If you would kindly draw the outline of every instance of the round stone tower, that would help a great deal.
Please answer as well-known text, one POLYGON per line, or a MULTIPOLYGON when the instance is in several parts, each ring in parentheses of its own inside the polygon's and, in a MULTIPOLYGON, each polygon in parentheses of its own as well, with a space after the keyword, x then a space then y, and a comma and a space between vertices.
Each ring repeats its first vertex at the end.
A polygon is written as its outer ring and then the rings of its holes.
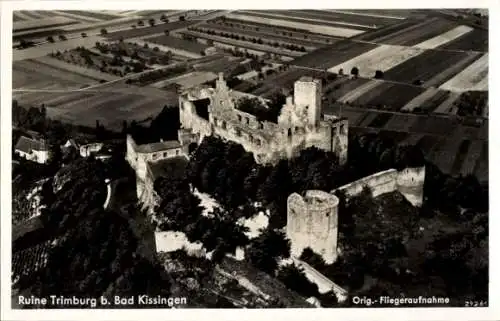
POLYGON ((336 196, 323 191, 315 190, 310 190, 306 192, 304 197, 296 193, 291 194, 288 199, 287 228, 287 236, 291 242, 291 255, 299 257, 304 249, 309 247, 316 253, 322 256, 327 264, 331 264, 336 260, 337 254, 337 240, 338 230, 337 226, 338 220, 338 208, 339 200, 336 196))

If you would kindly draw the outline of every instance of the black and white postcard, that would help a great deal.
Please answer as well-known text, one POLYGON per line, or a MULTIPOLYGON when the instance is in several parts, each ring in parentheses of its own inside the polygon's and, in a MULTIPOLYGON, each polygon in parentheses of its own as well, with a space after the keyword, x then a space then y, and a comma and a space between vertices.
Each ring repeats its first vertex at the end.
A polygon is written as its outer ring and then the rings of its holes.
POLYGON ((490 192, 490 155, 495 147, 489 145, 489 113, 498 84, 489 73, 490 50, 499 32, 492 22, 500 19, 490 1, 460 5, 413 2, 410 6, 392 3, 320 3, 281 4, 275 8, 269 3, 191 3, 95 1, 2 1, 2 13, 2 320, 135 319, 336 319, 493 320, 499 305, 494 303, 493 227, 495 195, 490 192))

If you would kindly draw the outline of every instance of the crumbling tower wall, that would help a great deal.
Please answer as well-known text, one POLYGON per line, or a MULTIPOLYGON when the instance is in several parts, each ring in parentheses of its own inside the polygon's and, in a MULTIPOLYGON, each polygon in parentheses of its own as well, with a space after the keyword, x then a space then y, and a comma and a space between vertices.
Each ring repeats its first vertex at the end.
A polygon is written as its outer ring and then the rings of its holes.
POLYGON ((291 255, 299 257, 304 249, 309 247, 316 253, 322 256, 327 264, 331 264, 336 260, 337 256, 338 216, 338 208, 339 200, 336 196, 326 192, 317 190, 310 190, 306 192, 304 197, 296 193, 291 194, 288 199, 287 236, 291 242, 291 255))

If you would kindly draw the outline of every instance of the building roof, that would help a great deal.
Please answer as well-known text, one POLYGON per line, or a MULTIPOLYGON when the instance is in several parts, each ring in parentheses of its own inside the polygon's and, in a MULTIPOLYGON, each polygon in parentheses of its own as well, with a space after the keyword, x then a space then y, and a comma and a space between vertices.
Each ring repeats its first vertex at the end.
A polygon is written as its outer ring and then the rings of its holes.
POLYGON ((18 141, 16 145, 15 149, 26 153, 30 153, 34 150, 35 151, 48 151, 47 144, 46 146, 45 140, 42 139, 38 140, 29 138, 25 136, 21 136, 18 141))
POLYGON ((147 144, 141 145, 138 146, 136 152, 141 153, 153 153, 155 152, 167 150, 181 147, 181 145, 179 141, 175 140, 171 140, 167 141, 164 141, 147 144))

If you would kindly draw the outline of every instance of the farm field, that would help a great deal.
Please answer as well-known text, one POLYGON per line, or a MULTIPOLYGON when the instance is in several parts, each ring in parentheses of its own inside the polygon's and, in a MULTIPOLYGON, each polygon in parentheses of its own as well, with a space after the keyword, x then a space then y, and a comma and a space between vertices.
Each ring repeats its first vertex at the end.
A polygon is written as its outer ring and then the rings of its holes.
POLYGON ((421 21, 413 19, 403 19, 405 20, 400 20, 390 25, 384 26, 375 30, 352 37, 351 40, 374 42, 381 42, 378 40, 383 40, 384 38, 388 38, 388 36, 402 33, 405 29, 407 31, 422 25, 424 24, 421 21))
MULTIPOLYGON (((384 129, 369 127, 352 126, 349 130, 354 133, 378 133, 382 137, 386 137, 392 139, 400 144, 417 144, 422 150, 427 158, 439 167, 442 171, 455 175, 475 174, 479 180, 488 180, 488 167, 487 150, 488 142, 483 140, 470 140, 466 138, 461 139, 456 137, 452 131, 453 138, 448 138, 444 135, 435 135, 423 134, 416 132, 409 132, 405 130, 386 129, 393 126, 394 122, 394 115, 386 124, 384 129)), ((385 122, 388 116, 369 115, 372 116, 366 119, 372 123, 385 122)), ((424 116, 408 115, 407 117, 422 117, 424 116)), ((407 119, 399 119, 402 124, 407 119)))
POLYGON ((379 85, 381 84, 381 82, 376 80, 371 80, 358 87, 348 92, 337 100, 339 102, 344 103, 348 103, 354 101, 362 95, 367 92, 373 89, 379 85))
POLYGON ((371 25, 365 24, 359 21, 364 19, 352 19, 352 16, 325 11, 313 10, 275 10, 257 11, 247 10, 245 11, 240 11, 239 13, 266 17, 301 23, 308 23, 345 28, 352 28, 356 30, 364 31, 376 29, 376 26, 372 24, 371 25))
POLYGON ((165 30, 171 31, 185 28, 197 22, 195 21, 178 21, 174 22, 170 22, 166 24, 159 24, 152 27, 149 26, 145 27, 139 27, 135 29, 130 29, 121 31, 111 32, 103 36, 110 40, 120 40, 121 38, 126 39, 134 38, 138 38, 150 36, 157 34, 163 34, 165 30))
POLYGON ((381 46, 366 52, 351 59, 331 67, 327 71, 338 73, 341 68, 346 73, 350 73, 353 67, 358 68, 360 77, 373 78, 377 70, 384 72, 406 61, 415 56, 421 54, 423 50, 415 48, 399 46, 385 45, 381 45, 381 46))
POLYGON ((21 20, 17 22, 13 23, 12 31, 14 35, 18 32, 45 28, 50 27, 64 26, 66 25, 78 23, 78 21, 74 19, 67 18, 67 17, 56 16, 54 17, 50 17, 39 19, 25 20, 21 20))
POLYGON ((396 19, 403 19, 408 17, 413 14, 413 10, 409 9, 356 9, 355 11, 347 10, 326 10, 324 11, 339 12, 346 14, 350 14, 359 16, 360 15, 389 18, 396 19))
MULTIPOLYGON (((290 90, 293 88, 293 85, 296 80, 303 76, 321 76, 325 74, 323 73, 312 70, 302 69, 291 67, 288 70, 266 77, 266 79, 259 84, 258 87, 252 90, 251 93, 255 95, 266 95, 282 88, 286 88, 290 90)), ((235 87, 236 91, 240 87, 235 87)))
POLYGON ((78 89, 84 86, 98 83, 98 79, 93 78, 87 76, 76 74, 76 73, 40 63, 35 60, 25 60, 21 61, 18 61, 13 64, 13 81, 12 85, 13 89, 21 88, 26 89, 78 89))
MULTIPOLYGON (((354 91, 372 81, 371 80, 360 78, 348 79, 348 80, 340 82, 339 84, 334 85, 333 89, 326 94, 327 97, 335 100, 336 101, 344 97, 351 92, 354 91)), ((335 80, 336 83, 341 80, 335 80)))
POLYGON ((387 129, 390 129, 395 131, 408 132, 414 121, 416 121, 416 118, 412 115, 392 114, 392 116, 390 120, 386 123, 384 127, 387 129))
POLYGON ((462 141, 453 137, 451 138, 445 138, 436 145, 430 152, 429 156, 439 168, 445 172, 451 172, 453 164, 456 158, 461 158, 464 156, 458 154, 462 141))
MULTIPOLYGON (((398 82, 413 83, 417 81, 421 81, 425 83, 437 75, 442 74, 448 67, 458 64, 470 56, 464 52, 446 52, 434 50, 426 50, 420 54, 384 72, 384 79, 398 82)), ((436 85, 441 85, 441 83, 437 83, 436 85)), ((362 70, 360 67, 360 73, 362 70)))
POLYGON ((264 15, 256 13, 245 12, 229 13, 227 17, 251 22, 264 23, 269 25, 289 27, 298 29, 302 29, 313 33, 317 33, 331 36, 344 37, 351 37, 364 32, 363 30, 360 30, 343 27, 327 26, 321 22, 288 18, 287 17, 283 18, 273 17, 268 15, 264 15))
POLYGON ((262 23, 250 22, 234 19, 224 17, 224 19, 220 18, 207 21, 206 24, 228 27, 248 31, 257 31, 261 34, 272 35, 281 35, 290 37, 299 40, 306 40, 323 44, 331 44, 343 38, 333 37, 312 33, 294 28, 268 25, 262 23))
MULTIPOLYGON (((13 93, 13 99, 18 100, 20 106, 37 106, 45 102, 47 109, 47 113, 49 117, 66 121, 78 125, 95 126, 96 119, 108 129, 121 130, 123 120, 132 121, 132 120, 139 121, 157 115, 165 105, 176 105, 178 98, 175 92, 156 89, 162 94, 157 96, 146 95, 144 88, 138 88, 139 90, 127 92, 127 88, 113 90, 108 88, 94 91, 79 91, 68 93, 60 93, 48 92, 42 93, 38 92, 18 95, 17 91, 13 93)), ((152 90, 155 88, 151 88, 147 90, 152 90)))
POLYGON ((383 81, 380 85, 362 95, 352 103, 356 105, 367 106, 371 106, 384 109, 385 110, 398 111, 409 101, 423 92, 425 89, 420 87, 384 82, 383 81))
POLYGON ((52 67, 57 70, 64 71, 91 78, 97 80, 101 80, 110 81, 118 79, 119 77, 111 74, 88 68, 67 63, 63 61, 53 58, 49 56, 44 56, 46 57, 41 57, 34 60, 35 62, 52 67))
POLYGON ((473 90, 483 91, 488 89, 488 59, 489 55, 487 53, 466 68, 461 72, 439 87, 442 89, 458 92, 473 90))
POLYGON ((457 62, 451 64, 446 68, 439 73, 437 73, 430 79, 425 82, 425 86, 432 86, 436 87, 444 83, 463 70, 472 63, 476 60, 481 57, 481 54, 477 52, 465 52, 466 56, 457 62))
POLYGON ((352 58, 379 47, 377 45, 368 43, 356 43, 345 40, 337 42, 332 45, 326 46, 296 59, 290 64, 294 65, 312 68, 325 69, 339 64, 352 58))
POLYGON ((216 47, 215 43, 219 43, 229 45, 233 47, 245 48, 266 53, 266 52, 289 57, 296 57, 300 56, 304 54, 304 52, 294 51, 283 48, 275 47, 269 45, 259 44, 247 41, 237 40, 230 38, 222 37, 189 30, 185 31, 182 31, 181 34, 189 36, 213 41, 216 47))
POLYGON ((163 88, 171 84, 176 84, 180 86, 185 89, 200 85, 214 80, 218 78, 217 74, 210 72, 191 72, 165 80, 153 84, 150 86, 157 88, 163 88))
MULTIPOLYGON (((230 27, 223 25, 211 23, 205 23, 197 26, 197 28, 201 28, 215 31, 216 32, 222 32, 238 34, 241 40, 242 36, 243 36, 249 39, 253 38, 260 39, 266 42, 271 41, 275 41, 294 44, 296 45, 314 48, 325 45, 324 44, 307 40, 294 37, 280 35, 278 32, 270 33, 265 32, 261 31, 255 31, 230 27)), ((288 35, 288 32, 283 32, 288 35)))
POLYGON ((423 103, 420 107, 421 110, 425 112, 435 112, 439 106, 440 106, 444 103, 449 99, 451 93, 449 91, 439 90, 436 93, 427 100, 423 102, 423 103))
POLYGON ((32 47, 21 50, 14 50, 12 56, 14 61, 38 58, 59 51, 70 50, 75 48, 81 46, 89 48, 94 46, 96 42, 102 42, 104 38, 97 36, 90 36, 85 38, 76 38, 58 42, 45 44, 42 46, 32 47))
POLYGON ((439 47, 439 49, 454 50, 468 50, 484 52, 488 52, 488 32, 484 30, 476 29, 446 44, 439 47))
POLYGON ((77 15, 83 17, 88 17, 100 20, 108 20, 120 18, 121 16, 119 15, 104 13, 97 11, 93 11, 73 10, 67 10, 63 12, 66 12, 77 15))
POLYGON ((427 40, 445 33, 456 27, 456 23, 443 19, 435 18, 431 18, 417 24, 411 25, 404 29, 400 29, 398 32, 391 34, 372 40, 373 41, 386 44, 395 45, 414 46, 427 40))
POLYGON ((464 35, 472 31, 474 29, 468 26, 460 25, 446 32, 419 43, 415 47, 426 49, 431 49, 436 48, 447 43, 464 35))
POLYGON ((206 45, 204 45, 195 41, 191 41, 178 38, 171 36, 162 35, 164 36, 160 36, 148 38, 144 38, 143 41, 158 44, 164 46, 171 47, 177 49, 195 53, 200 54, 198 53, 203 52, 209 47, 206 45))
POLYGON ((412 99, 401 108, 402 111, 410 111, 410 112, 417 108, 420 108, 422 104, 437 93, 438 89, 434 88, 427 88, 427 89, 417 96, 412 99))
MULTIPOLYGON (((373 29, 377 28, 381 26, 392 24, 398 21, 400 19, 396 19, 379 16, 353 14, 345 13, 341 11, 337 10, 287 10, 286 12, 298 17, 308 18, 329 21, 337 23, 341 23, 355 27, 364 27, 369 29, 373 29)), ((270 11, 275 12, 274 9, 270 11)))

